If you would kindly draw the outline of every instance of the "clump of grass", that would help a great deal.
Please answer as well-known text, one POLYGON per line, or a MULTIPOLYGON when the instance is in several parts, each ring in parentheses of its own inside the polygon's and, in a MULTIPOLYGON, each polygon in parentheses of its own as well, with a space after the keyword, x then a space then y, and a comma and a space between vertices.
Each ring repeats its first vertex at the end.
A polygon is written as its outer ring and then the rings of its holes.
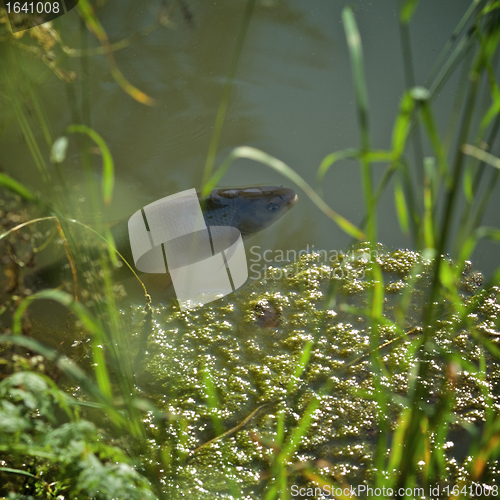
MULTIPOLYGON (((426 87, 411 87, 402 95, 400 110, 394 125, 391 150, 378 150, 371 147, 369 121, 369 106, 364 74, 361 38, 351 8, 345 8, 342 17, 352 64, 361 139, 361 146, 333 153, 325 158, 317 170, 318 185, 335 162, 347 158, 359 159, 367 214, 358 229, 321 201, 316 192, 288 166, 260 151, 246 147, 236 148, 206 186, 206 190, 216 183, 235 159, 244 157, 258 161, 281 173, 305 192, 313 202, 348 234, 358 238, 366 238, 373 247, 377 242, 377 203, 383 191, 392 183, 396 210, 402 232, 409 235, 425 257, 433 261, 431 293, 424 307, 425 319, 421 334, 411 340, 413 352, 432 356, 433 335, 444 315, 458 316, 457 332, 464 327, 476 341, 479 349, 491 355, 490 362, 497 362, 499 353, 495 339, 478 332, 469 317, 473 306, 464 307, 459 291, 460 277, 480 239, 499 242, 499 228, 481 227, 481 220, 491 199, 498 177, 499 160, 483 148, 492 148, 498 131, 500 106, 499 89, 494 73, 499 50, 500 10, 496 2, 472 2, 440 56, 426 87), (466 89, 458 103, 460 113, 452 113, 446 141, 440 134, 433 112, 433 99, 461 63, 463 67, 459 87, 466 89), (372 176, 373 162, 388 162, 382 182, 375 187, 372 176), (489 104, 485 113, 479 105, 480 86, 485 80, 489 104), (423 158, 422 139, 429 143, 433 155, 423 158), (412 140, 416 154, 413 163, 406 153, 412 140), (488 189, 480 191, 481 178, 490 176, 488 189), (461 190, 466 193, 466 203, 460 208, 458 200, 461 190), (456 236, 452 229, 458 217, 461 231, 456 236), (442 257, 448 252, 454 257, 453 264, 442 257)), ((379 327, 387 321, 382 315, 384 298, 383 277, 379 265, 375 261, 370 272, 375 283, 364 312, 371 324, 372 365, 376 375, 375 397, 380 411, 376 460, 378 472, 371 486, 395 491, 420 485, 444 484, 449 477, 443 466, 443 443, 454 420, 451 393, 444 393, 436 406, 425 403, 433 399, 426 382, 428 363, 420 362, 409 376, 412 382, 405 404, 405 410, 394 427, 390 427, 386 418, 387 401, 394 397, 382 384, 387 372, 380 354, 379 327)), ((459 489, 459 496, 467 497, 467 488, 473 481, 480 482, 489 466, 500 455, 500 447, 495 438, 500 420, 492 405, 480 437, 470 451, 467 471, 459 489)), ((279 449, 266 498, 290 498, 290 485, 287 480, 290 452, 306 433, 315 402, 303 414, 300 426, 286 434, 282 430, 275 445, 279 449)), ((408 27, 418 1, 401 2, 400 21, 407 84, 414 85, 408 27)), ((448 380, 452 386, 455 372, 470 368, 468 360, 452 356, 444 368, 449 371, 448 380)), ((499 284, 500 267, 477 296, 478 301, 499 284)), ((403 294, 400 319, 394 326, 402 330, 408 294, 403 294)), ((328 480, 314 473, 311 484, 340 484, 328 480)), ((412 272, 415 279, 421 270, 416 266, 412 272)), ((474 368, 485 372, 484 364, 474 368)))
MULTIPOLYGON (((151 486, 135 469, 132 461, 123 450, 113 445, 93 423, 80 417, 80 403, 58 388, 48 376, 24 369, 0 382, 0 415, 2 419, 2 433, 0 437, 0 450, 6 459, 1 461, 15 466, 0 467, 3 491, 19 491, 8 498, 27 498, 30 494, 34 497, 55 498, 62 494, 66 498, 154 498, 151 486)), ((6 340, 3 334, 0 340, 6 340)))
MULTIPOLYGON (((11 387, 2 393, 1 402, 13 411, 20 393, 16 386, 19 375, 12 374, 12 356, 42 355, 52 377, 62 379, 67 390, 82 390, 88 400, 72 401, 65 420, 50 419, 50 413, 61 411, 42 398, 29 400, 29 393, 41 385, 36 377, 26 374, 26 394, 12 418, 12 431, 3 433, 0 495, 18 490, 20 499, 24 493, 55 499, 60 493, 74 499, 81 496, 100 498, 134 497, 141 498, 152 496, 152 489, 160 490, 157 472, 146 466, 152 478, 150 482, 137 472, 137 457, 146 450, 146 433, 142 418, 149 404, 138 399, 134 387, 132 361, 127 350, 116 302, 116 285, 112 282, 111 271, 118 261, 111 236, 98 219, 103 207, 110 202, 113 192, 114 174, 112 157, 105 143, 97 132, 83 124, 71 124, 55 142, 38 95, 37 87, 28 76, 24 57, 18 43, 8 42, 5 47, 8 57, 3 90, 27 144, 43 187, 44 195, 23 185, 7 174, 0 173, 0 192, 10 191, 17 196, 17 201, 1 207, 13 215, 0 234, 2 253, 2 285, 6 273, 8 292, 0 306, 0 324, 8 324, 1 336, 4 387, 11 387), (60 351, 68 351, 63 337, 59 350, 49 348, 24 335, 39 336, 39 328, 30 328, 26 313, 32 303, 47 300, 58 303, 68 310, 68 327, 75 325, 85 333, 77 342, 89 344, 89 353, 82 369, 71 363, 60 351), (32 245, 32 262, 43 246, 50 245, 54 234, 63 243, 73 282, 69 292, 49 289, 34 294, 23 282, 24 271, 29 270, 19 242, 31 241, 32 245), (91 200, 95 230, 67 216, 72 211, 58 189, 65 186, 62 164, 69 134, 78 135, 86 180, 87 196, 91 200), (103 443, 104 433, 91 422, 79 417, 81 409, 95 408, 93 418, 101 412, 106 416, 101 423, 112 434, 127 435, 127 444, 120 449, 103 443), (90 269, 79 257, 81 231, 85 231, 84 241, 94 234, 104 241, 96 256, 94 248, 94 271, 83 275, 80 269, 90 269), (93 144, 99 148, 103 161, 103 179, 100 193, 94 182, 88 154, 93 144), (43 133, 40 143, 23 104, 28 98, 36 111, 36 118, 43 133), (61 434, 68 419, 75 422, 76 433, 68 427, 63 444, 49 439, 52 434, 61 434), (21 199, 39 216, 31 219, 19 216, 21 199), (48 411, 35 414, 41 405, 48 411), (29 462, 31 473, 22 466, 29 462), (50 155, 53 166, 46 160, 50 155), (99 475, 91 474, 99 469, 99 475), (21 408, 23 402, 29 406, 21 408)), ((71 398, 44 375, 43 379, 51 385, 47 395, 59 402, 71 398)), ((79 9, 84 20, 89 24, 96 19, 87 2, 80 2, 79 9)), ((147 97, 121 78, 120 82, 135 98, 147 97)), ((53 42, 47 49, 62 43, 57 32, 51 28, 53 42)), ((109 61, 116 79, 121 76, 110 55, 109 61)), ((98 33, 102 39, 105 35, 101 29, 98 33)), ((89 246, 83 253, 88 255, 89 246)), ((107 47, 108 56, 112 49, 107 47)))

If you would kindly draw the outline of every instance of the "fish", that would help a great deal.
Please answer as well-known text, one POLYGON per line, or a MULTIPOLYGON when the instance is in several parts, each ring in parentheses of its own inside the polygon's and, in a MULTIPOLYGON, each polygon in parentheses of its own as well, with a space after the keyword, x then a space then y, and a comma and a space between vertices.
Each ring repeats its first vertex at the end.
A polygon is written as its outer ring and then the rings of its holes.
POLYGON ((204 215, 205 221, 208 226, 231 226, 237 228, 244 238, 261 231, 265 229, 277 221, 289 210, 294 206, 298 199, 297 195, 292 189, 281 187, 268 186, 238 189, 215 189, 206 199, 201 201, 202 210, 204 215))
MULTIPOLYGON (((259 232, 269 227, 286 214, 298 202, 298 197, 294 190, 280 186, 256 186, 241 188, 219 188, 212 191, 205 199, 198 193, 200 204, 205 222, 207 226, 230 226, 239 230, 243 238, 246 239, 259 232)), ((69 265, 67 259, 63 259, 37 271, 30 281, 30 286, 35 289, 48 288, 60 286, 64 280, 68 281, 69 265), (66 268, 63 274, 61 268, 66 268)), ((128 217, 111 226, 110 230, 117 250, 126 261, 133 266, 134 262, 129 236, 128 217)), ((135 269, 137 273, 146 284, 148 291, 155 289, 154 296, 163 295, 171 286, 171 280, 169 274, 160 274, 148 275, 135 269)), ((126 265, 114 275, 115 281, 122 281, 126 278, 130 278, 132 274, 126 265)), ((178 223, 189 225, 189 221, 182 221, 178 223)))

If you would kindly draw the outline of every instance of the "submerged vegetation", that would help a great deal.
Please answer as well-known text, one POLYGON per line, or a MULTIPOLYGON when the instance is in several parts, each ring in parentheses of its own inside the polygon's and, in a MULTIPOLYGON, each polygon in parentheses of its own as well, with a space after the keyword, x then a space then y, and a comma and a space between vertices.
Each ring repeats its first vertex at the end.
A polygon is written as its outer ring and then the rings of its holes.
MULTIPOLYGON (((205 168, 202 190, 208 193, 237 158, 249 158, 269 166, 300 188, 319 208, 358 243, 334 262, 323 262, 313 252, 282 268, 267 269, 265 277, 202 309, 181 312, 175 302, 153 308, 146 292, 140 305, 120 301, 125 289, 114 281, 113 269, 121 265, 109 231, 97 216, 114 194, 114 166, 110 150, 85 119, 85 95, 62 137, 54 138, 35 87, 27 76, 26 53, 44 62, 71 86, 75 76, 50 51, 55 47, 67 56, 72 54, 52 27, 34 38, 34 51, 20 45, 24 39, 3 34, 1 40, 9 71, 1 74, 1 105, 11 111, 0 127, 19 126, 48 195, 44 196, 0 171, 0 366, 0 495, 8 499, 55 498, 317 498, 329 491, 338 499, 387 497, 414 498, 413 488, 423 488, 423 498, 498 497, 500 438, 499 386, 500 380, 499 314, 500 268, 485 279, 468 262, 479 240, 500 241, 500 228, 482 225, 483 216, 493 200, 500 160, 491 154, 500 122, 500 91, 496 77, 500 35, 500 4, 492 0, 474 0, 440 55, 425 87, 414 87, 408 29, 418 1, 401 1, 400 25, 407 86, 394 124, 391 150, 372 147, 361 39, 352 9, 345 7, 342 19, 351 59, 362 146, 332 153, 318 166, 316 190, 283 162, 253 147, 240 146, 216 169, 216 154, 234 77, 256 0, 248 0, 214 129, 205 168), (367 216, 358 227, 327 205, 321 196, 321 181, 335 162, 347 158, 359 160, 367 216), (71 218, 61 188, 67 181, 63 169, 70 135, 77 141, 85 174, 85 187, 95 219, 93 227, 71 218), (392 190, 402 233, 411 235, 417 251, 384 249, 377 241, 377 204, 384 190, 392 190), (31 290, 29 276, 46 246, 60 247, 72 281, 57 289, 31 290), (440 133, 433 111, 433 99, 460 67, 456 108, 446 134, 440 133), (28 313, 49 300, 60 305, 59 316, 45 321, 28 313), (98 149, 103 173, 99 186, 95 183, 91 154, 98 149), (43 135, 37 138, 25 115, 28 101, 43 135), (377 186, 372 169, 373 163, 385 164, 385 174, 377 186), (432 155, 423 157, 423 145, 432 149, 432 155), (464 192, 465 205, 457 203, 464 192)), ((130 96, 146 106, 154 100, 123 78, 113 57, 114 49, 87 0, 80 0, 77 9, 86 27, 98 38, 113 77, 130 96)), ((170 2, 186 20, 191 15, 184 1, 170 2)), ((171 11, 162 11, 157 22, 167 23, 171 11)), ((6 30, 5 13, 0 11, 0 27, 6 30)))

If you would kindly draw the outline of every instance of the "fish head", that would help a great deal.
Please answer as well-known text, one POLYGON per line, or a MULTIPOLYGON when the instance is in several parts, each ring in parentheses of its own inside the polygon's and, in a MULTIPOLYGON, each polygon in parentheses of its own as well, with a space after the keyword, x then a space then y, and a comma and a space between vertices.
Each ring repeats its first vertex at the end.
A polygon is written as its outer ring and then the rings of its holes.
POLYGON ((213 191, 210 196, 214 203, 218 203, 225 206, 227 210, 231 210, 231 215, 228 219, 227 225, 231 225, 239 229, 242 235, 245 236, 258 232, 270 226, 284 215, 297 202, 298 198, 294 190, 280 186, 264 186, 262 187, 253 187, 237 189, 221 189, 213 191))

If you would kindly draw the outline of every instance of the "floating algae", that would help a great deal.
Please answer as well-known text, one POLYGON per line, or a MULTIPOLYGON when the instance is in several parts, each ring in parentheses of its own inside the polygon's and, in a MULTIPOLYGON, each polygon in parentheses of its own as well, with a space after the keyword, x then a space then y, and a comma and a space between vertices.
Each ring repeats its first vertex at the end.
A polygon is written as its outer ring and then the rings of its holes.
MULTIPOLYGON (((241 493, 247 499, 261 498, 277 454, 278 420, 284 418, 285 440, 289 440, 313 398, 320 400, 307 430, 288 461, 289 484, 310 485, 305 466, 321 470, 322 476, 351 485, 372 484, 375 475, 374 452, 379 436, 381 414, 376 395, 376 372, 372 365, 371 320, 363 311, 375 283, 370 276, 371 263, 377 261, 384 275, 384 316, 399 323, 400 331, 390 322, 379 325, 377 345, 387 345, 378 352, 386 371, 377 379, 387 389, 387 407, 383 416, 392 431, 406 405, 411 373, 418 362, 428 364, 426 378, 418 382, 427 386, 426 411, 434 411, 453 383, 453 409, 456 419, 446 443, 448 481, 455 484, 467 475, 469 433, 463 430, 464 423, 480 427, 488 412, 498 407, 499 379, 498 361, 489 358, 480 345, 460 323, 455 304, 441 304, 442 312, 430 342, 415 354, 410 340, 421 331, 423 311, 427 300, 434 266, 419 253, 401 249, 391 253, 378 246, 375 253, 361 245, 352 253, 327 261, 313 252, 282 268, 267 268, 263 280, 255 281, 231 295, 198 309, 181 313, 173 302, 155 309, 151 322, 143 324, 144 306, 122 307, 123 324, 131 325, 129 350, 135 357, 136 382, 141 391, 166 411, 164 420, 151 412, 146 419, 151 445, 147 459, 162 465, 161 481, 170 498, 228 498, 241 493), (310 342, 313 346, 306 369, 297 377, 297 367, 310 342), (448 356, 451 352, 469 363, 468 367, 455 369, 448 356), (487 360, 485 373, 470 367, 479 367, 484 356, 487 360), (407 308, 398 308, 406 293, 407 308)), ((491 288, 469 315, 475 332, 498 344, 498 288, 491 288)), ((483 280, 466 265, 460 285, 462 304, 471 303, 483 280)), ((80 340, 70 353, 84 367, 92 360, 80 340)), ((7 305, 13 310, 30 291, 22 287, 22 280, 12 280, 17 298, 7 305)), ((3 203, 4 230, 29 219, 12 219, 14 213, 3 203)), ((497 463, 490 460, 482 480, 491 484, 497 480, 497 463)), ((30 226, 26 248, 34 237, 42 243, 48 235, 36 234, 40 226, 30 226)), ((17 232, 11 244, 21 246, 24 232, 17 232)), ((41 329, 33 327, 30 334, 40 339, 41 329)), ((10 259, 2 261, 4 274, 10 267, 10 259)), ((43 342, 58 332, 43 334, 43 342)), ((32 261, 28 250, 23 262, 32 261)), ((16 249, 17 261, 23 255, 16 249)))
MULTIPOLYGON (((403 323, 407 336, 390 323, 379 325, 377 342, 388 346, 379 352, 385 369, 380 380, 390 396, 384 418, 392 430, 406 404, 411 372, 418 362, 428 364, 426 379, 418 382, 427 385, 428 400, 421 403, 430 411, 437 406, 453 380, 455 425, 451 426, 462 446, 450 441, 446 444, 449 481, 454 482, 466 477, 467 434, 459 423, 476 425, 485 420, 488 409, 498 404, 498 385, 500 378, 497 361, 488 359, 486 373, 463 370, 453 374, 448 355, 454 353, 477 368, 486 355, 480 345, 460 324, 458 316, 452 307, 445 307, 429 342, 417 352, 411 349, 411 338, 421 331, 423 306, 428 299, 433 265, 418 252, 400 250, 390 253, 379 247, 371 259, 369 249, 359 246, 353 254, 342 256, 333 263, 320 263, 318 254, 310 253, 284 268, 267 269, 265 280, 255 281, 231 295, 199 309, 182 312, 172 303, 155 310, 151 333, 144 352, 136 359, 137 384, 176 419, 167 424, 149 421, 155 445, 170 457, 164 464, 164 484, 170 495, 193 498, 230 498, 233 491, 244 492, 244 498, 261 498, 266 480, 279 450, 276 444, 278 416, 284 416, 286 437, 296 428, 309 403, 316 397, 320 403, 312 416, 312 422, 289 461, 289 484, 309 484, 302 472, 306 464, 322 468, 323 477, 339 478, 351 485, 369 484, 377 472, 374 463, 375 443, 379 436, 380 409, 375 394, 375 373, 370 356, 370 320, 361 312, 374 281, 368 278, 371 262, 376 258, 384 277, 384 315, 390 319, 398 317, 398 305, 405 291, 410 289, 403 323), (298 363, 309 342, 313 343, 309 363, 299 378, 295 376, 298 363)), ((500 307, 497 298, 500 288, 491 288, 470 316, 475 329, 494 343, 498 342, 497 320, 500 307)), ((461 304, 470 304, 483 278, 467 264, 459 286, 461 304)), ((143 308, 135 308, 133 323, 138 324, 143 316, 143 308)), ((495 461, 486 472, 492 482, 497 473, 495 461)), ((137 334, 131 348, 138 350, 141 342, 137 334)))

